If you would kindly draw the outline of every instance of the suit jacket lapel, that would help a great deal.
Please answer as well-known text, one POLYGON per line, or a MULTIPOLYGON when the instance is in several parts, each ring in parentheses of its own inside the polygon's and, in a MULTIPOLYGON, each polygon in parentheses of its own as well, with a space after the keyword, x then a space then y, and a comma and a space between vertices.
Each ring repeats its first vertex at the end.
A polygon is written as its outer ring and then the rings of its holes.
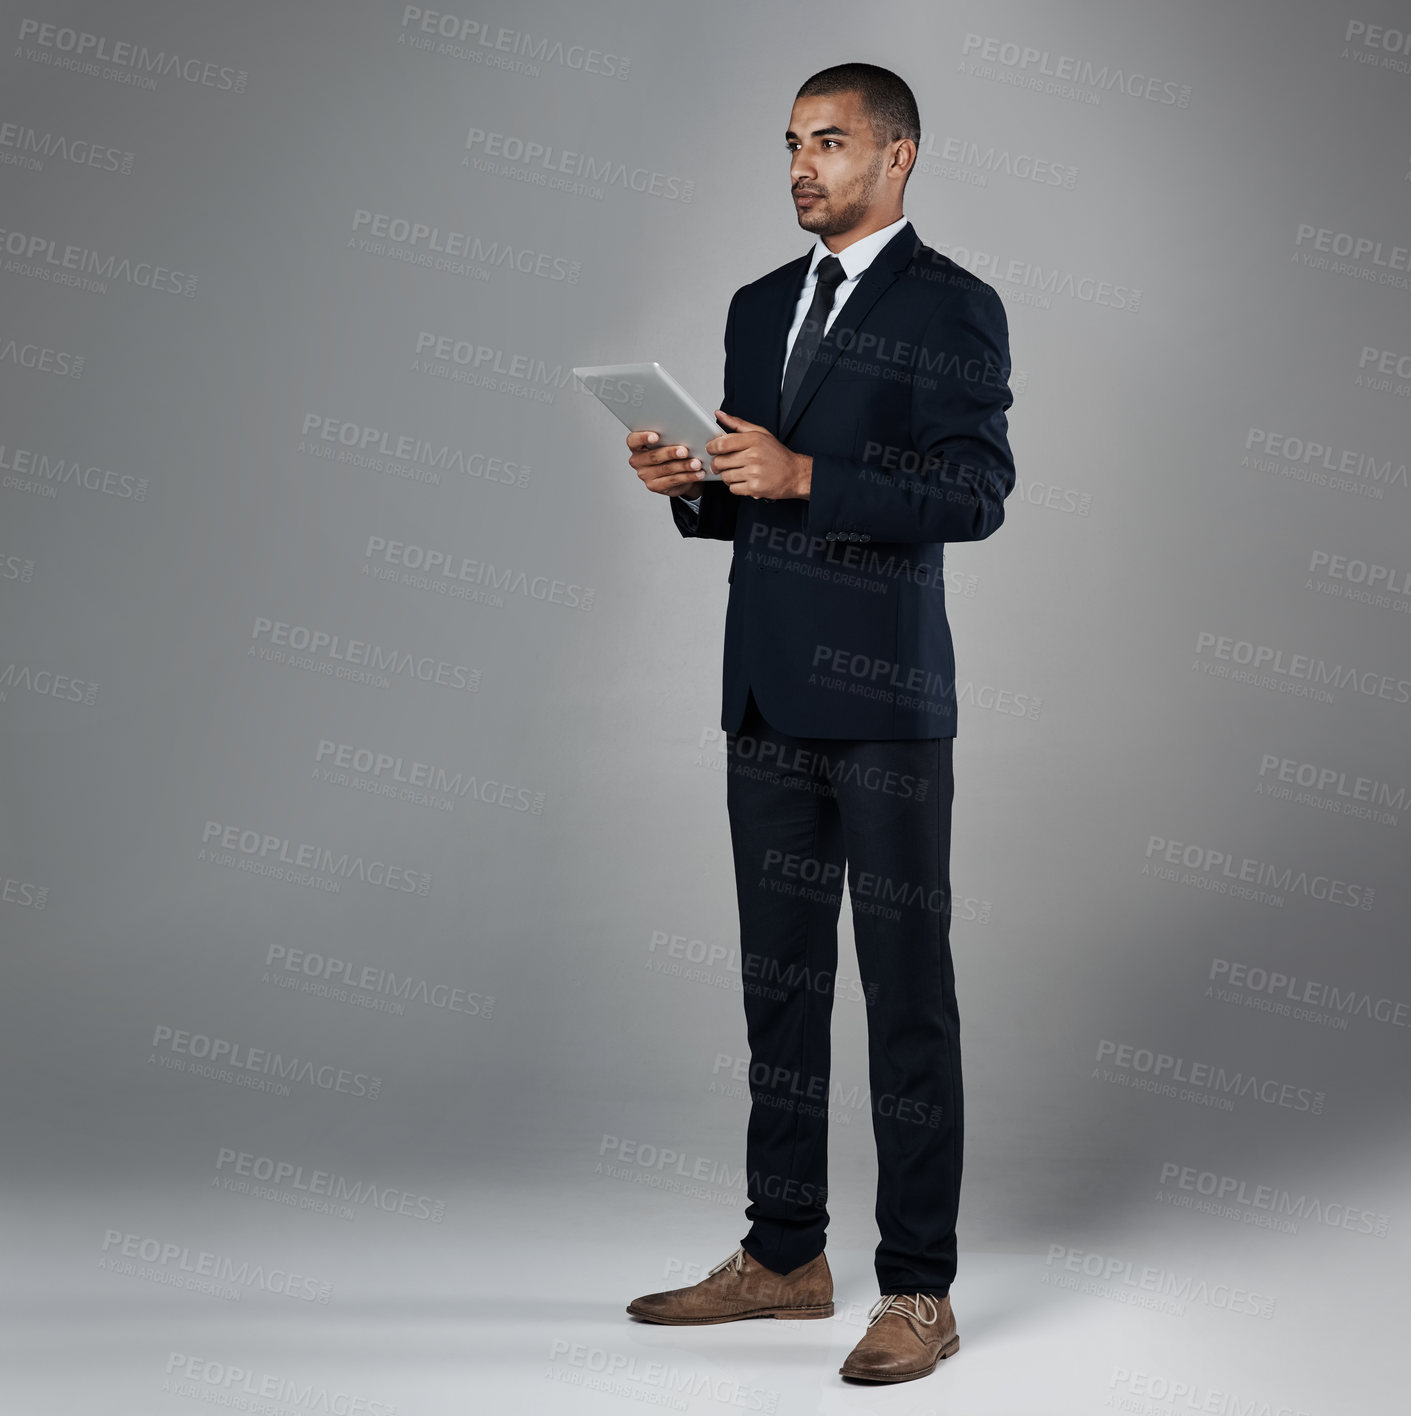
MULTIPOLYGON (((785 441, 840 353, 852 344, 862 323, 876 302, 910 261, 921 241, 909 221, 875 257, 833 321, 803 379, 783 427, 776 431, 776 437, 785 441)), ((784 346, 797 304, 802 278, 802 274, 791 284, 793 297, 781 317, 783 322, 778 337, 777 357, 771 364, 777 403, 777 390, 782 382, 784 366, 784 346)))

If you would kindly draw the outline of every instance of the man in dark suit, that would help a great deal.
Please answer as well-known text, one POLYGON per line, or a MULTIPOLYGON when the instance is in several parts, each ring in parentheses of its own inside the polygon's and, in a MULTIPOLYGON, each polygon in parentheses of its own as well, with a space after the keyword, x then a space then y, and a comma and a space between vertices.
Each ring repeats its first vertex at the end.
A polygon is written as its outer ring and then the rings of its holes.
POLYGON ((949 852, 957 689, 943 581, 944 542, 982 540, 1000 526, 1015 476, 1007 435, 1009 357, 1006 315, 996 291, 922 243, 901 209, 920 134, 915 98, 900 77, 876 66, 849 63, 817 73, 798 91, 786 137, 798 224, 819 237, 812 250, 735 292, 726 321, 722 435, 705 445, 713 474, 645 430, 629 434, 630 463, 649 490, 667 496, 680 534, 734 543, 725 627, 722 727, 727 733, 727 797, 735 865, 752 1103, 747 1135, 748 1235, 700 1284, 635 1299, 627 1311, 662 1324, 714 1323, 755 1316, 824 1317, 833 1313, 832 1279, 824 1256, 831 1008, 845 867, 868 1019, 870 1100, 878 1161, 876 1269, 881 1297, 841 1374, 886 1383, 927 1375, 959 1346, 951 1305, 963 1132, 958 1016, 949 941, 949 852))

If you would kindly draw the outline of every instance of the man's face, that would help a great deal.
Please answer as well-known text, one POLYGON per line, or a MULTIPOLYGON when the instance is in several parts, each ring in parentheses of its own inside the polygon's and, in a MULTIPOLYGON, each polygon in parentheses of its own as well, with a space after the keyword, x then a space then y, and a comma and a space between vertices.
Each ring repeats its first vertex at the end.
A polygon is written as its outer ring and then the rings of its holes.
POLYGON ((861 223, 881 193, 881 175, 887 151, 877 145, 858 92, 851 91, 799 99, 793 105, 785 141, 791 151, 790 184, 800 227, 824 238, 845 233, 861 223))

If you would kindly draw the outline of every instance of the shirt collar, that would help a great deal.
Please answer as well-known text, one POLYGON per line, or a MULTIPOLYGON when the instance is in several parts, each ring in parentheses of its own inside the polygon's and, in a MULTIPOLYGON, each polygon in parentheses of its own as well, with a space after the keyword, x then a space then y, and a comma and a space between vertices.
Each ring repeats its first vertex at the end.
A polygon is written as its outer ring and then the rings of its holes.
POLYGON ((845 280, 852 280, 861 274, 888 243, 907 223, 908 219, 904 215, 895 222, 855 241, 841 251, 835 253, 830 251, 820 236, 811 251, 811 261, 807 278, 815 278, 818 264, 826 255, 835 254, 843 267, 845 280))

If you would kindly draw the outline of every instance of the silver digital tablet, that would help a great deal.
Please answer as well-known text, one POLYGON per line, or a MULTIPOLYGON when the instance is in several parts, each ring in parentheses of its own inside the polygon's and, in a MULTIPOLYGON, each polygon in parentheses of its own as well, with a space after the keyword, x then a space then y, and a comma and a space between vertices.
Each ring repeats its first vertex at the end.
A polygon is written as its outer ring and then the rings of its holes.
POLYGON ((703 469, 711 473, 710 455, 705 452, 705 444, 725 431, 658 362, 574 368, 572 372, 584 389, 599 399, 630 431, 653 430, 661 436, 657 446, 685 445, 689 456, 700 457, 703 469))

